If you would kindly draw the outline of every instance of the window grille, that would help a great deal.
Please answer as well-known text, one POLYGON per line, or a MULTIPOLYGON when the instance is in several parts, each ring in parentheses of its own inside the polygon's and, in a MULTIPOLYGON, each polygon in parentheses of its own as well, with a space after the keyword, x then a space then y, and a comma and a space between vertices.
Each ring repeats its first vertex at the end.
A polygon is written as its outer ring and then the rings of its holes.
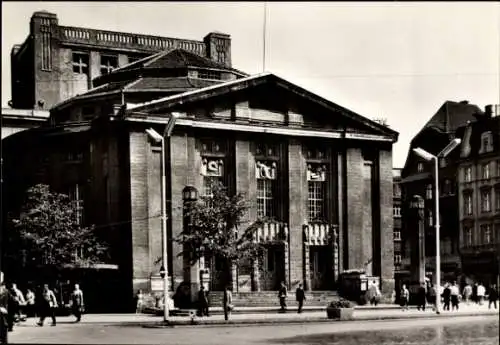
POLYGON ((273 194, 274 180, 266 179, 257 179, 257 209, 259 217, 274 217, 275 215, 273 204, 274 196, 273 194))
POLYGON ((325 188, 326 182, 322 181, 308 181, 308 212, 309 222, 313 222, 321 220, 324 220, 325 216, 324 211, 325 207, 325 188))

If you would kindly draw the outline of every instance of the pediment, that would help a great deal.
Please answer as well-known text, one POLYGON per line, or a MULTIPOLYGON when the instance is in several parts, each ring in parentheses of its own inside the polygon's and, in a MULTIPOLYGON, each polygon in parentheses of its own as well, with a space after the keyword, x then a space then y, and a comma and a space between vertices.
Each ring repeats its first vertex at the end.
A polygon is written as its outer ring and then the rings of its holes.
POLYGON ((344 131, 350 133, 356 133, 391 137, 394 143, 397 139, 398 133, 389 128, 312 93, 272 74, 266 74, 245 78, 212 86, 135 106, 130 111, 138 111, 150 114, 163 114, 173 111, 179 111, 184 113, 189 117, 202 120, 206 119, 217 120, 243 122, 250 124, 263 124, 287 127, 297 127, 307 129, 344 131))

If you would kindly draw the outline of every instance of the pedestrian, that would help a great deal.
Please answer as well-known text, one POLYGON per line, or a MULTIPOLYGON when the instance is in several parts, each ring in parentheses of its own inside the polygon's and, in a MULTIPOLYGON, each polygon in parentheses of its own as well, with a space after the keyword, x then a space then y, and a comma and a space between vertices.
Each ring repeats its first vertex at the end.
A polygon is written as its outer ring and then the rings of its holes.
POLYGON ((0 272, 0 343, 4 344, 8 343, 9 319, 9 315, 8 311, 10 298, 10 294, 9 290, 5 286, 4 281, 4 277, 3 272, 0 272))
POLYGON ((482 283, 479 283, 477 289, 477 297, 479 305, 482 305, 485 296, 486 290, 482 283))
POLYGON ((495 285, 497 284, 492 284, 492 285, 488 294, 488 301, 489 301, 488 305, 488 309, 491 309, 491 305, 493 304, 495 309, 497 309, 497 300, 499 295, 497 286, 495 285))
POLYGON ((303 287, 302 289, 302 284, 299 284, 298 288, 296 290, 296 300, 298 303, 298 313, 302 313, 303 304, 306 299, 305 293, 303 287))
POLYGON ((137 292, 135 299, 136 299, 136 314, 142 313, 144 300, 144 296, 142 292, 143 291, 139 289, 137 292))
POLYGON ((286 312, 287 306, 286 302, 287 296, 287 289, 284 281, 282 281, 280 286, 278 294, 280 305, 280 312, 286 312))
POLYGON ((450 296, 452 308, 452 311, 456 309, 458 312, 459 306, 459 297, 460 295, 459 288, 456 281, 454 281, 452 286, 450 288, 450 296))
POLYGON ((81 320, 82 314, 84 311, 84 302, 83 293, 79 286, 79 284, 75 284, 74 286, 74 290, 71 295, 70 303, 73 314, 76 318, 76 322, 80 322, 81 320))
POLYGON ((448 282, 446 282, 445 285, 443 292, 443 299, 444 305, 443 310, 450 310, 451 293, 451 289, 450 286, 448 282))
POLYGON ((202 284, 198 293, 198 316, 202 316, 206 315, 208 318, 209 314, 209 303, 207 293, 207 292, 202 284))
POLYGON ((406 310, 408 310, 409 296, 410 296, 409 291, 406 286, 407 285, 403 284, 401 290, 400 296, 401 304, 400 302, 403 311, 406 310))
POLYGON ((470 284, 467 283, 464 288, 463 291, 463 296, 466 304, 469 305, 472 296, 473 290, 470 284))
POLYGON ((422 311, 425 311, 426 301, 426 286, 424 282, 422 282, 418 288, 417 293, 417 308, 418 310, 422 309, 422 311))
POLYGON ((477 288, 478 290, 478 284, 479 283, 475 282, 473 287, 472 298, 472 299, 474 303, 478 303, 479 302, 478 299, 477 288))
POLYGON ((377 306, 380 300, 381 294, 381 293, 377 285, 375 279, 370 285, 368 289, 368 293, 371 306, 372 305, 373 305, 377 306))
POLYGON ((34 292, 30 289, 27 289, 26 298, 25 297, 26 303, 26 316, 29 317, 36 317, 35 302, 35 296, 34 292))
POLYGON ((39 309, 40 319, 37 324, 42 327, 44 325, 44 321, 46 317, 50 316, 52 320, 52 326, 56 326, 56 321, 55 312, 58 305, 57 300, 53 291, 49 289, 48 284, 44 284, 40 300, 40 311, 39 309))
POLYGON ((229 318, 230 314, 234 307, 233 308, 232 299, 232 293, 229 286, 226 286, 224 291, 223 300, 224 319, 227 321, 229 318))
POLYGON ((431 306, 432 310, 435 310, 436 306, 436 290, 434 286, 431 282, 428 282, 427 291, 427 301, 430 306, 431 306))
POLYGON ((13 310, 14 314, 14 318, 15 322, 27 321, 25 317, 24 317, 22 312, 24 307, 26 303, 23 293, 19 290, 16 283, 12 283, 11 286, 11 293, 13 297, 14 301, 14 306, 13 310))

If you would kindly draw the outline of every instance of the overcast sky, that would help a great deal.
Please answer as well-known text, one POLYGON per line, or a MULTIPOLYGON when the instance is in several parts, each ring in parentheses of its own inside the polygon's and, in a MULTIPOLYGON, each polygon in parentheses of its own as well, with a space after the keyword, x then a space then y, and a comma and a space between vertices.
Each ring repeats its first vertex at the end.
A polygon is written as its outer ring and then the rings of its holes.
MULTIPOLYGON (((394 149, 394 167, 403 167, 410 140, 446 100, 460 101, 467 100, 483 108, 486 104, 500 103, 500 4, 495 2, 401 3, 282 2, 267 4, 266 69, 286 79, 369 118, 386 118, 389 125, 400 133, 400 138, 394 149)), ((6 106, 10 96, 10 49, 15 44, 22 43, 28 34, 30 17, 34 11, 45 10, 58 14, 60 25, 75 26, 201 40, 210 31, 220 31, 232 35, 232 65, 251 74, 262 72, 264 7, 264 2, 221 3, 217 2, 152 2, 112 2, 41 2, 2 2, 2 107, 6 106)))

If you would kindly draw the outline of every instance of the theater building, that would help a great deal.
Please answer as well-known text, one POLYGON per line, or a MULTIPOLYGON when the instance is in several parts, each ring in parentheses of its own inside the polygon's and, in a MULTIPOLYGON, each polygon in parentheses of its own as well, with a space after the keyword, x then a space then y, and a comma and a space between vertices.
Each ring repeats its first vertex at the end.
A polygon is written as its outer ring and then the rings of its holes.
POLYGON ((168 234, 168 273, 173 291, 184 280, 195 290, 199 284, 200 264, 187 268, 179 254, 183 250, 175 240, 183 230, 182 190, 191 185, 204 195, 211 180, 219 180, 227 186, 230 193, 244 193, 252 205, 248 217, 249 222, 262 215, 271 219, 256 233, 256 240, 267 244, 267 254, 259 267, 230 271, 215 262, 203 263, 209 272, 209 289, 221 290, 223 277, 230 275, 235 292, 275 290, 282 280, 292 289, 302 282, 308 290, 334 291, 339 273, 347 269, 364 269, 369 275, 380 276, 383 293, 391 294, 394 287, 392 147, 397 140, 398 133, 270 73, 250 76, 228 65, 186 50, 172 48, 134 62, 93 80, 94 89, 55 104, 44 126, 11 135, 4 140, 4 184, 10 203, 5 212, 13 211, 20 205, 22 192, 33 183, 43 182, 72 196, 82 210, 82 222, 97 225, 98 233, 110 243, 111 263, 117 265, 120 282, 108 298, 130 298, 137 289, 155 290, 155 280, 160 269, 161 243, 161 160, 166 162, 168 234), (146 129, 152 128, 161 134, 173 112, 180 114, 171 136, 167 139, 165 156, 161 157, 161 147, 147 138, 146 129))

